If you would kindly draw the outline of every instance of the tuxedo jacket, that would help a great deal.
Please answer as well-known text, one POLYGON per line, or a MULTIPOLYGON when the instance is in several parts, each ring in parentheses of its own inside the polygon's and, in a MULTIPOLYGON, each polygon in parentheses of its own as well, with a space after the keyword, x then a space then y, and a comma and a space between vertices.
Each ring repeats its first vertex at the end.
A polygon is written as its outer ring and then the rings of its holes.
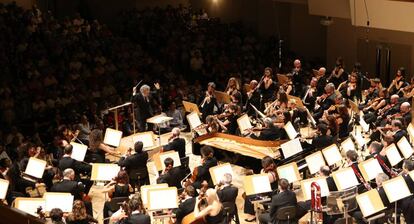
POLYGON ((185 140, 182 138, 176 138, 165 146, 163 147, 164 151, 166 151, 173 150, 178 152, 181 159, 182 158, 186 156, 186 147, 185 149, 186 144, 185 140))
POLYGON ((175 212, 176 216, 176 224, 181 224, 181 222, 184 217, 192 212, 193 212, 195 205, 196 199, 194 198, 190 198, 186 200, 179 205, 175 212))

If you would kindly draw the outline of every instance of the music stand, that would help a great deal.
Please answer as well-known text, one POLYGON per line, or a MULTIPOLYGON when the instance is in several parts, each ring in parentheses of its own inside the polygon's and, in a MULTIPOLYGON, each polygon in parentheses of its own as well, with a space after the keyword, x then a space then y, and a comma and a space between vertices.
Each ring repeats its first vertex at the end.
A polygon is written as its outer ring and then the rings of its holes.
POLYGON ((73 146, 72 155, 71 153, 71 158, 81 162, 84 161, 84 160, 87 150, 88 147, 85 145, 74 142, 69 143, 73 146))
POLYGON ((218 185, 223 178, 226 173, 230 173, 233 177, 234 175, 231 164, 229 163, 226 163, 222 164, 209 168, 209 172, 211 176, 214 185, 218 185))
POLYGON ((164 160, 167 158, 172 158, 174 161, 174 166, 172 167, 177 167, 181 166, 181 161, 179 155, 179 153, 175 151, 168 151, 164 152, 155 154, 153 158, 154 162, 155 165, 158 171, 163 170, 165 170, 166 166, 165 168, 164 160))
POLYGON ((203 123, 202 123, 200 118, 198 114, 196 112, 192 112, 186 116, 188 122, 191 130, 198 134, 200 136, 206 134, 208 134, 207 133, 206 129, 200 128, 198 127, 202 127, 203 123))
POLYGON ((357 193, 357 186, 356 188, 355 186, 348 189, 341 191, 330 192, 330 194, 327 198, 327 214, 330 215, 338 215, 342 214, 345 216, 342 218, 342 223, 352 223, 352 217, 349 216, 348 213, 355 210, 357 207, 356 197, 357 193))
POLYGON ((158 129, 158 133, 159 143, 161 146, 161 124, 163 124, 173 119, 172 117, 168 117, 163 115, 158 115, 151 117, 146 120, 147 123, 151 123, 155 125, 157 125, 158 129))
POLYGON ((399 149, 403 155, 405 159, 407 159, 411 157, 411 156, 414 152, 413 148, 405 136, 403 136, 397 143, 399 149))
POLYGON ((110 181, 115 177, 116 177, 119 171, 120 171, 120 167, 116 164, 98 163, 93 163, 92 166, 91 176, 91 180, 99 182, 110 181))
POLYGON ((351 167, 347 167, 336 171, 332 173, 332 176, 337 187, 339 191, 345 191, 345 190, 359 185, 358 179, 357 178, 352 168, 351 167))
POLYGON ((108 109, 108 111, 114 112, 115 129, 117 130, 119 129, 118 116, 118 109, 128 106, 132 107, 131 108, 133 119, 133 132, 135 135, 135 123, 134 108, 134 104, 130 102, 126 102, 126 103, 108 109))
POLYGON ((286 132, 290 140, 291 140, 295 139, 298 135, 298 133, 295 129, 290 121, 284 125, 284 129, 286 132))
POLYGON ((286 159, 303 151, 303 149, 300 142, 299 138, 298 138, 291 140, 280 145, 284 158, 285 159, 286 159))
POLYGON ((32 215, 38 217, 37 210, 40 207, 45 208, 46 202, 44 198, 37 198, 21 197, 17 197, 14 201, 14 205, 13 207, 27 213, 32 215))
POLYGON ((140 187, 141 197, 143 204, 145 208, 148 208, 148 201, 147 192, 151 189, 157 189, 164 188, 168 188, 168 184, 166 183, 161 183, 163 184, 148 185, 144 185, 140 187))
POLYGON ((148 150, 150 148, 155 146, 154 137, 153 132, 151 131, 146 131, 148 132, 144 132, 138 133, 133 136, 132 137, 133 145, 132 143, 133 147, 135 143, 139 141, 141 141, 143 144, 144 151, 148 150))
POLYGON ((6 196, 8 189, 9 185, 9 181, 4 179, 0 179, 0 201, 5 199, 6 197, 6 196))
MULTIPOLYGON (((256 218, 257 221, 259 216, 259 211, 258 207, 260 203, 268 202, 271 201, 271 198, 262 194, 268 193, 272 191, 268 175, 266 174, 253 174, 255 175, 244 176, 243 179, 243 185, 245 189, 246 196, 255 195, 257 196, 255 197, 250 200, 253 205, 254 205, 254 209, 256 218)), ((247 197, 246 200, 248 200, 247 197)))
POLYGON ((153 218, 157 220, 163 220, 168 219, 174 216, 174 214, 169 212, 171 209, 178 208, 178 204, 177 200, 178 196, 177 188, 175 187, 163 187, 165 188, 150 189, 147 191, 148 205, 148 210, 153 212, 153 218))
POLYGON ((341 161, 342 159, 341 153, 340 153, 338 148, 336 144, 333 144, 323 149, 322 150, 323 155, 329 167, 341 161))
POLYGON ((383 173, 383 172, 382 168, 377 159, 371 158, 370 159, 363 161, 358 164, 358 166, 362 175, 366 182, 367 181, 368 182, 376 178, 378 174, 383 173))
MULTIPOLYGON (((382 183, 383 188, 390 203, 391 203, 395 202, 395 214, 397 214, 397 201, 412 195, 403 177, 399 176, 382 183)), ((395 224, 397 223, 397 218, 395 218, 394 221, 395 224)))
POLYGON ((353 141, 352 142, 352 138, 348 137, 348 138, 344 140, 341 144, 341 148, 343 153, 345 153, 350 150, 352 150, 356 151, 355 149, 355 145, 353 141))
POLYGON ((383 210, 386 209, 382 201, 378 191, 375 188, 371 190, 363 193, 356 196, 356 199, 359 206, 363 215, 369 222, 382 217, 386 214, 374 215, 374 214, 378 213, 383 210))
POLYGON ((64 212, 72 212, 73 203, 74 197, 71 193, 66 193, 50 192, 46 192, 43 197, 45 201, 45 205, 44 210, 48 212, 49 212, 54 208, 59 208, 64 212))
POLYGON ((107 128, 105 132, 105 134, 103 142, 104 143, 108 145, 114 146, 115 147, 119 147, 122 136, 122 131, 114 130, 116 129, 107 128))
MULTIPOLYGON (((414 120, 408 125, 407 130, 407 131, 411 139, 411 143, 412 142, 414 141, 414 126, 413 124, 414 120)), ((414 110, 413 111, 414 113, 414 110)))
POLYGON ((294 162, 281 166, 277 167, 277 171, 279 178, 283 178, 287 179, 289 183, 293 183, 302 179, 299 172, 298 167, 296 162, 294 162))
POLYGON ((245 114, 243 115, 237 119, 237 123, 240 131, 240 133, 244 133, 247 130, 249 130, 253 128, 253 127, 247 114, 245 114))
POLYGON ((219 91, 215 91, 215 95, 217 100, 217 103, 222 104, 228 104, 231 102, 231 98, 230 95, 225 92, 219 91))
POLYGON ((403 159, 400 154, 397 148, 394 143, 385 148, 385 150, 386 156, 392 167, 393 166, 394 166, 401 162, 403 159))
POLYGON ((306 157, 305 158, 310 174, 313 174, 318 173, 321 167, 326 165, 324 158, 321 151, 318 151, 306 157))
MULTIPOLYGON (((34 157, 30 157, 30 158, 26 167, 26 169, 24 173, 23 174, 28 176, 27 179, 27 180, 32 181, 33 181, 32 178, 41 179, 43 175, 47 162, 43 160, 34 157)), ((26 179, 27 178, 23 177, 24 178, 26 179)), ((36 182, 35 180, 34 182, 36 182)))
POLYGON ((195 112, 199 115, 202 113, 199 110, 198 105, 187 101, 182 101, 182 103, 184 107, 185 112, 186 112, 190 113, 195 112))

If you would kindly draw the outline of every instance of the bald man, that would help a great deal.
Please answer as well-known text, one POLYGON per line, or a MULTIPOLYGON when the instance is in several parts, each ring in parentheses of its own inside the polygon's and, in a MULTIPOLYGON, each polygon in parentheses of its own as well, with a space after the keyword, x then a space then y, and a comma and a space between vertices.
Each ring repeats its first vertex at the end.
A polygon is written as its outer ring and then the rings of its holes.
POLYGON ((325 75, 326 71, 326 68, 324 67, 320 67, 318 71, 318 77, 317 88, 318 96, 324 94, 324 89, 327 83, 327 80, 325 75))
POLYGON ((293 65, 294 66, 291 73, 292 73, 292 80, 295 87, 295 95, 301 97, 304 93, 304 89, 307 77, 306 76, 301 66, 301 62, 299 59, 295 59, 297 60, 294 60, 293 65))

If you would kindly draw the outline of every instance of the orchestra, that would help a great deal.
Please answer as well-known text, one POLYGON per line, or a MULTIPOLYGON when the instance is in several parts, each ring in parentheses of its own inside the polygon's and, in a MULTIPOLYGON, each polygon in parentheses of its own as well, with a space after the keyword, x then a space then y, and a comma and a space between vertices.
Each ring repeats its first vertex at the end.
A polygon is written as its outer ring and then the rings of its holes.
MULTIPOLYGON (((191 147, 201 147, 201 161, 190 170, 183 162, 188 156, 185 128, 185 121, 173 127, 167 141, 160 146, 157 153, 177 152, 182 167, 173 165, 177 162, 171 156, 161 161, 165 167, 157 173, 155 183, 183 189, 177 199, 177 207, 167 212, 171 223, 229 223, 234 219, 238 224, 241 213, 236 204, 240 191, 244 202, 243 218, 247 222, 265 223, 278 221, 276 215, 280 209, 293 206, 299 208, 294 218, 298 220, 311 211, 316 213, 316 221, 333 224, 340 216, 327 214, 323 207, 328 198, 320 196, 320 186, 312 185, 312 201, 300 199, 297 183, 291 183, 284 177, 279 176, 278 167, 294 162, 301 167, 306 156, 334 145, 339 145, 349 138, 357 144, 355 134, 360 122, 365 121, 369 127, 368 133, 361 132, 367 140, 366 148, 354 150, 342 149, 342 164, 322 165, 318 172, 312 174, 305 168, 298 168, 302 178, 325 177, 329 191, 339 191, 331 172, 350 167, 358 182, 358 194, 377 189, 386 207, 390 208, 394 205, 388 202, 382 184, 392 178, 403 176, 411 192, 414 192, 414 183, 409 173, 414 169, 412 157, 403 159, 396 165, 392 166, 386 149, 401 140, 413 138, 407 130, 412 120, 410 100, 414 91, 413 78, 411 84, 405 82, 406 71, 401 67, 387 89, 378 78, 370 79, 370 86, 364 90, 359 81, 360 73, 353 71, 347 77, 342 58, 338 58, 336 66, 327 78, 324 66, 313 72, 307 83, 300 83, 309 74, 302 68, 299 60, 294 61, 292 72, 285 75, 284 84, 272 79, 276 75, 270 67, 265 68, 259 82, 255 80, 241 80, 231 76, 223 93, 230 99, 226 103, 216 90, 216 84, 210 81, 198 102, 201 124, 192 130, 191 147), (232 183, 235 174, 225 173, 214 186, 211 168, 218 166, 231 157, 231 162, 248 170, 245 175, 253 175, 254 171, 267 176, 271 191, 259 196, 269 198, 262 211, 257 211, 254 205, 257 195, 246 195, 243 188, 232 183), (303 152, 286 159, 280 151, 280 145, 291 140, 286 128, 290 123, 298 134, 303 152), (368 159, 376 159, 383 171, 372 180, 367 180, 359 165, 368 159), (221 144, 210 145, 202 142, 210 135, 214 138, 234 136, 221 144), (247 115, 251 127, 242 132, 239 120, 247 115), (251 157, 253 151, 250 147, 264 154, 258 158, 251 157), (260 167, 256 166, 248 161, 260 161, 260 167), (240 88, 245 81, 244 89, 240 88)), ((150 173, 146 165, 155 159, 152 152, 144 147, 144 142, 136 141, 124 152, 103 142, 103 130, 90 128, 86 116, 82 116, 82 121, 89 131, 71 130, 67 127, 61 127, 57 143, 62 150, 56 171, 50 170, 54 180, 50 191, 74 193, 76 200, 82 200, 88 214, 92 214, 92 205, 86 196, 94 183, 88 179, 92 171, 91 164, 114 162, 122 168, 118 175, 104 185, 100 192, 109 196, 105 203, 103 211, 105 223, 133 223, 129 220, 139 220, 148 224, 148 213, 139 196, 140 187, 150 185, 150 173), (71 143, 84 141, 89 145, 84 162, 72 159, 73 147, 71 143), (118 197, 127 197, 136 194, 118 210, 112 210, 111 200, 118 197), (118 159, 109 162, 110 157, 118 159), (57 175, 63 171, 63 178, 57 175), (78 139, 79 132, 83 136, 78 139)), ((158 112, 153 111, 149 85, 134 88, 134 99, 137 103, 139 132, 157 130, 145 121, 158 112)), ((403 199, 401 211, 406 221, 412 221, 413 196, 403 199)), ((27 146, 29 156, 46 160, 46 151, 27 146)), ((357 223, 368 223, 358 208, 350 214, 357 223)), ((2 167, 2 175, 12 181, 21 180, 11 176, 15 170, 2 167)), ((173 113, 181 118, 178 102, 172 102, 173 113)), ((49 167, 54 163, 49 159, 49 167)), ((25 183, 33 187, 38 185, 25 183)), ((157 91, 160 86, 155 84, 157 91)))

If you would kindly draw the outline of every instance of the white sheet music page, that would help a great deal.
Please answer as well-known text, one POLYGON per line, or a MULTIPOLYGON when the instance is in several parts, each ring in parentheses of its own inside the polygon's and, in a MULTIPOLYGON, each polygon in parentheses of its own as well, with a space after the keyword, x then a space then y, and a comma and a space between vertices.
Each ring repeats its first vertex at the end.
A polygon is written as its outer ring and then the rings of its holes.
POLYGON ((365 163, 361 163, 365 170, 368 176, 369 180, 372 180, 376 178, 378 174, 383 173, 383 171, 377 159, 372 159, 374 160, 366 161, 365 163))
POLYGON ((323 166, 326 165, 322 154, 319 150, 318 152, 314 153, 309 156, 308 155, 305 159, 309 169, 310 173, 313 174, 317 173, 320 169, 322 165, 323 166))
POLYGON ((336 173, 337 177, 337 179, 341 188, 342 189, 346 189, 359 185, 359 183, 356 176, 354 172, 351 167, 351 169, 345 169, 341 171, 338 171, 338 173, 336 173))
POLYGON ((132 136, 133 142, 134 144, 139 141, 141 141, 143 143, 143 147, 145 148, 149 147, 153 147, 154 145, 154 139, 152 133, 148 132, 146 133, 139 134, 132 136))
POLYGON ((394 178, 383 183, 383 187, 385 191, 390 203, 394 202, 409 196, 411 195, 411 193, 403 177, 399 176, 394 178))
POLYGON ((45 208, 45 200, 32 200, 32 198, 18 198, 19 203, 16 203, 16 208, 27 213, 37 217, 37 209, 40 207, 45 208))
POLYGON ((120 167, 116 164, 111 164, 109 167, 109 163, 108 165, 104 165, 98 166, 98 175, 97 180, 105 181, 109 181, 113 179, 113 178, 117 176, 118 172, 120 171, 120 167))
POLYGON ((202 123, 200 119, 198 114, 194 112, 191 113, 187 115, 188 123, 189 123, 191 128, 193 129, 201 125, 202 123))
POLYGON ((272 191, 271 186, 269 180, 270 179, 266 176, 256 176, 252 178, 253 185, 254 189, 254 191, 256 194, 270 192, 272 191))
POLYGON ((278 170, 279 178, 283 178, 287 179, 289 183, 292 183, 297 181, 298 180, 296 174, 295 170, 293 166, 287 166, 282 168, 281 168, 278 170))
POLYGON ((322 150, 323 155, 326 160, 328 165, 330 166, 335 164, 341 161, 342 159, 341 153, 340 153, 338 148, 336 145, 332 145, 322 150))
POLYGON ((398 142, 397 145, 404 157, 405 158, 407 159, 411 157, 411 156, 414 152, 413 148, 404 135, 398 142))
POLYGON ((174 190, 170 188, 163 190, 156 190, 154 191, 150 189, 148 193, 149 200, 151 200, 149 203, 150 207, 147 209, 152 210, 159 210, 166 209, 177 208, 177 189, 174 190))
POLYGON ((252 123, 251 125, 250 120, 246 113, 245 115, 241 116, 237 121, 239 126, 239 128, 242 134, 245 131, 250 129, 253 128, 252 123))
POLYGON ((9 186, 9 181, 4 179, 0 179, 0 200, 2 200, 6 198, 7 191, 9 186))
POLYGON ((224 174, 228 173, 232 175, 234 177, 232 168, 230 164, 228 164, 220 166, 213 170, 216 180, 217 185, 219 182, 223 180, 224 176, 224 174))
POLYGON ((357 201, 363 212, 364 217, 366 217, 375 213, 376 212, 374 207, 373 202, 372 202, 367 194, 363 195, 359 196, 361 197, 357 197, 357 201))
POLYGON ((122 136, 122 131, 114 130, 116 129, 107 128, 105 133, 104 140, 103 142, 108 145, 115 146, 113 147, 117 147, 121 144, 120 143, 122 136))
POLYGON ((403 159, 400 154, 395 144, 393 144, 387 147, 385 153, 386 151, 386 156, 392 167, 393 166, 394 166, 401 162, 403 159))
POLYGON ((42 178, 46 165, 46 161, 31 157, 29 160, 29 161, 26 168, 25 173, 29 175, 40 179, 41 178, 42 178))
POLYGON ((354 150, 355 152, 355 145, 351 138, 350 137, 348 138, 344 141, 341 144, 342 151, 343 149, 345 153, 350 150, 354 150))
POLYGON ((299 138, 295 139, 294 139, 282 144, 281 143, 281 148, 285 159, 290 157, 298 153, 303 151, 299 138))
POLYGON ((173 159, 174 163, 174 166, 172 167, 177 167, 181 166, 181 161, 179 155, 179 153, 175 151, 171 151, 173 152, 165 154, 161 153, 160 156, 160 158, 162 170, 165 170, 165 166, 164 161, 165 159, 169 158, 173 159))
POLYGON ((59 208, 64 212, 72 212, 72 211, 74 196, 69 193, 65 194, 66 193, 52 193, 49 192, 45 193, 43 198, 45 199, 45 211, 50 211, 54 208, 59 208))
POLYGON ((289 139, 293 140, 294 139, 298 136, 298 133, 293 126, 291 122, 287 122, 289 123, 285 124, 284 128, 289 137, 289 139))
POLYGON ((73 142, 69 143, 73 146, 72 155, 71 153, 71 158, 76 160, 79 161, 84 161, 84 160, 87 150, 88 147, 85 145, 73 142))

